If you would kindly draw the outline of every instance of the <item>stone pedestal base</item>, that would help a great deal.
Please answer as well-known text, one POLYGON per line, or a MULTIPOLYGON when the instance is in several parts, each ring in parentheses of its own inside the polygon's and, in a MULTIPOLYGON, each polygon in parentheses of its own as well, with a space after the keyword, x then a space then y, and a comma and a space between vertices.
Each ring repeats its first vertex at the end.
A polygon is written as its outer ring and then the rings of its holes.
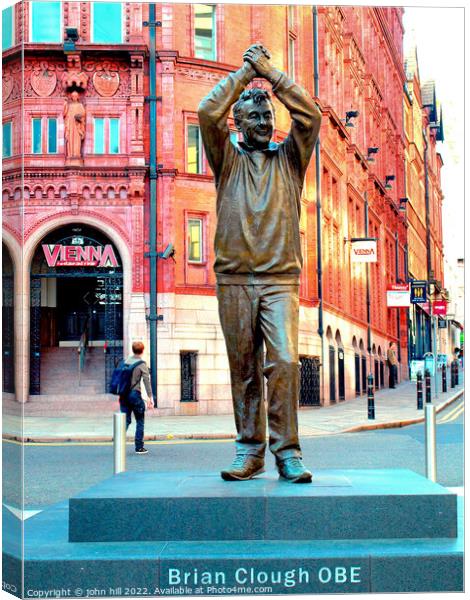
MULTIPOLYGON (((217 474, 159 473, 123 473, 69 500, 26 520, 24 524, 24 596, 35 597, 46 590, 56 589, 55 597, 82 596, 237 595, 463 591, 463 556, 462 507, 457 505, 457 498, 447 490, 409 471, 329 471, 317 472, 314 485, 294 485, 279 481, 274 472, 249 482, 222 482, 217 474)), ((13 533, 20 531, 20 522, 6 509, 4 521, 4 583, 21 593, 21 566, 20 547, 15 545, 13 533)))

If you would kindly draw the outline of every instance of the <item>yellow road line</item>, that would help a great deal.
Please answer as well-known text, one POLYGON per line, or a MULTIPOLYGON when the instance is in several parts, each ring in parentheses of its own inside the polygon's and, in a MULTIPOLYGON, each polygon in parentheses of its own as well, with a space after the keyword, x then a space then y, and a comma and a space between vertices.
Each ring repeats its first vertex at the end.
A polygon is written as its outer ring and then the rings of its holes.
POLYGON ((464 408, 463 404, 453 411, 452 414, 447 415, 440 420, 439 419, 438 424, 446 423, 452 421, 456 420, 458 417, 464 413, 464 408))
MULTIPOLYGON (((22 442, 15 440, 3 438, 3 442, 16 445, 44 447, 82 446, 113 446, 113 441, 101 442, 86 441, 76 442, 22 442)), ((234 439, 174 439, 170 440, 145 440, 145 445, 160 445, 183 444, 206 443, 225 443, 232 442, 233 444, 234 439)), ((134 446, 134 441, 127 441, 126 446, 134 446)))

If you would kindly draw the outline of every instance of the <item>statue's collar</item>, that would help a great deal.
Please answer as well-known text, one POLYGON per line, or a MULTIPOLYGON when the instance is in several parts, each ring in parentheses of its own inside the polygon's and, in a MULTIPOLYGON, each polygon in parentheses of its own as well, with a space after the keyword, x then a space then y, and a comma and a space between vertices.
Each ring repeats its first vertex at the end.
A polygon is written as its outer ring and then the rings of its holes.
POLYGON ((238 144, 242 149, 249 152, 258 151, 269 153, 276 152, 278 149, 279 144, 275 142, 270 142, 267 148, 263 149, 258 149, 251 146, 247 144, 243 141, 239 141, 238 144))

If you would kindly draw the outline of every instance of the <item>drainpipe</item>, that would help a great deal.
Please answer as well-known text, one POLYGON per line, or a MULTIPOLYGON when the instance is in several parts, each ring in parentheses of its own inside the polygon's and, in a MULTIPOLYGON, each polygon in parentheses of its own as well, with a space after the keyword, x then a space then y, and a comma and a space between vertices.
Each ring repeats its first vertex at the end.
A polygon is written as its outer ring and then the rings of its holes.
POLYGON ((158 320, 157 309, 157 260, 158 256, 156 247, 157 237, 157 150, 156 129, 157 125, 156 94, 156 6, 153 2, 149 7, 149 51, 150 55, 149 62, 149 85, 150 141, 150 170, 149 174, 150 184, 150 209, 149 232, 149 250, 148 255, 150 262, 150 308, 148 317, 150 328, 150 374, 155 408, 157 404, 157 324, 158 320))
MULTIPOLYGON (((371 327, 370 304, 370 293, 369 270, 369 263, 366 263, 366 303, 367 325, 367 350, 369 354, 370 369, 370 373, 372 373, 372 356, 371 352, 372 348, 371 339, 371 327)), ((369 238, 368 211, 368 201, 367 190, 364 194, 364 198, 365 202, 364 207, 365 231, 365 238, 369 238)))
MULTIPOLYGON (((397 284, 399 281, 399 247, 398 232, 395 232, 395 267, 396 275, 395 279, 397 284)), ((397 312, 396 319, 397 323, 398 353, 398 360, 401 364, 401 349, 400 326, 400 308, 397 308, 397 312)))
MULTIPOLYGON (((318 333, 320 337, 321 349, 321 362, 322 368, 321 372, 322 384, 321 388, 323 395, 324 383, 324 348, 323 305, 322 264, 322 217, 321 194, 321 153, 320 134, 316 141, 315 152, 316 188, 316 217, 317 229, 316 233, 317 241, 317 270, 318 292, 318 333)), ((318 10, 316 6, 313 9, 313 27, 314 49, 314 93, 316 98, 319 98, 319 60, 318 37, 318 10)))

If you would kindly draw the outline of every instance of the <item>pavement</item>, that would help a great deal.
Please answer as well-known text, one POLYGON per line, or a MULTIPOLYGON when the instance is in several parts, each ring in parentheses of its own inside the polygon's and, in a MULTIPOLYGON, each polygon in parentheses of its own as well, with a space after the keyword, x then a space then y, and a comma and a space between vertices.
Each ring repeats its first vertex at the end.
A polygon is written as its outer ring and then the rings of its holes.
MULTIPOLYGON (((367 396, 362 396, 328 406, 321 407, 301 408, 298 415, 300 435, 304 437, 330 435, 374 429, 400 427, 424 421, 424 409, 417 410, 416 382, 407 381, 400 384, 394 389, 383 389, 375 392, 375 419, 368 419, 368 403, 367 396)), ((82 417, 61 416, 57 417, 27 416, 22 419, 18 416, 3 413, 3 439, 42 443, 87 442, 110 442, 113 438, 113 414, 118 408, 118 402, 110 402, 109 413, 82 417)), ((145 424, 145 440, 192 440, 231 439, 235 437, 235 428, 232 414, 181 416, 158 416, 151 410, 147 412, 145 424)), ((464 383, 436 396, 433 382, 432 389, 432 402, 437 414, 464 395, 464 383)), ((128 440, 133 439, 134 425, 130 426, 128 440)))

